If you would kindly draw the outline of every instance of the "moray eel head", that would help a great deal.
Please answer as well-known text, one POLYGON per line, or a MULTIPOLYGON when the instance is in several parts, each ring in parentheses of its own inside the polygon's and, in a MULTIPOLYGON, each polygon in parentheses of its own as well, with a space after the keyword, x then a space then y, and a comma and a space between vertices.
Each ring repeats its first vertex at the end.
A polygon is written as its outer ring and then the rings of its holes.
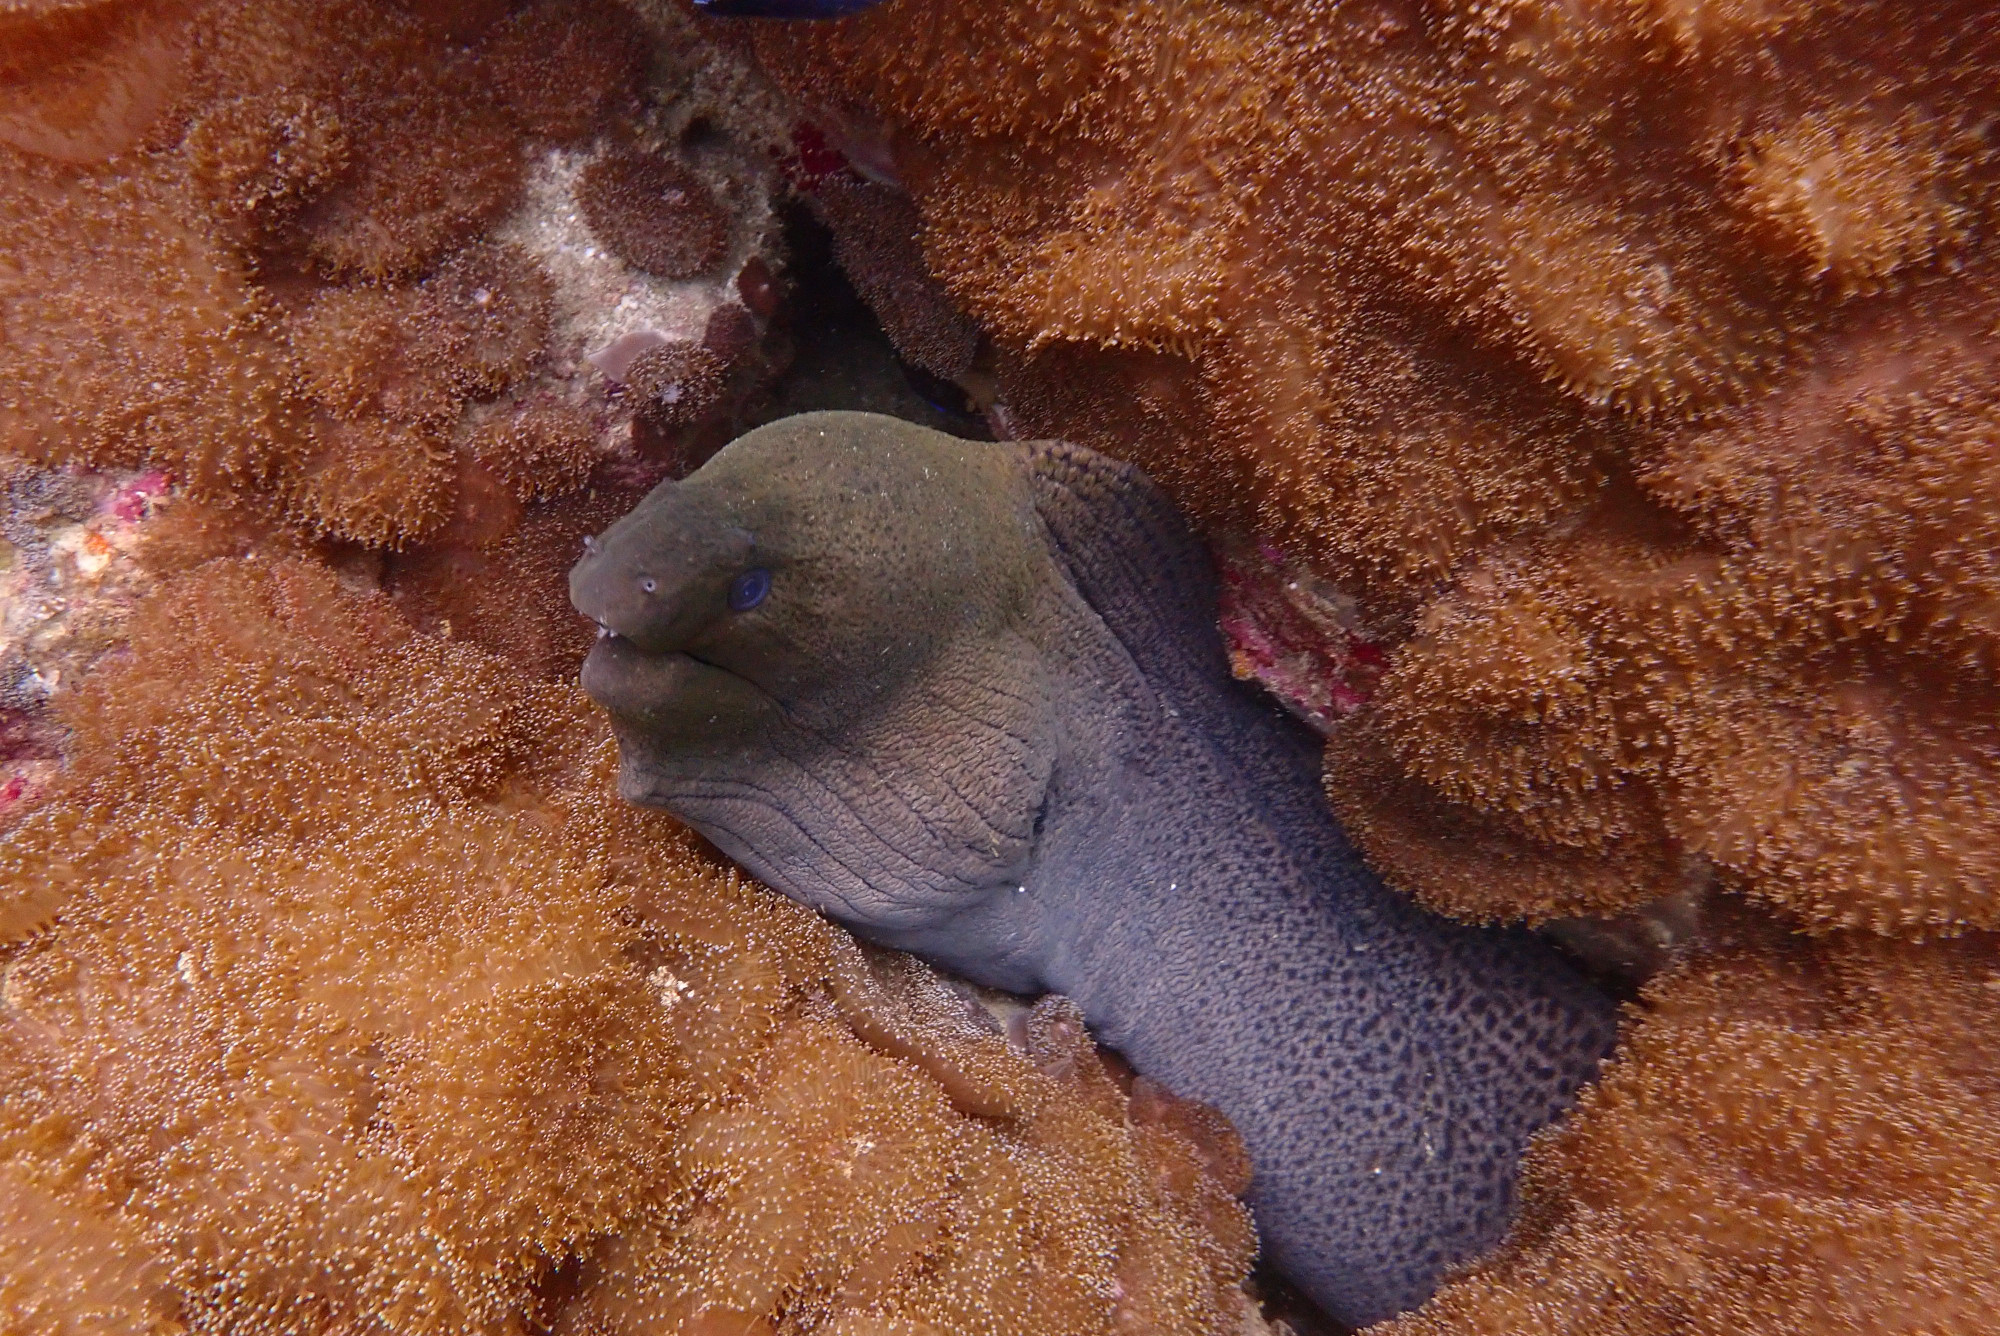
POLYGON ((756 624, 731 625, 730 589, 755 571, 769 573, 752 531, 699 491, 669 482, 650 495, 639 509, 587 544, 584 556, 570 574, 573 606, 598 624, 598 641, 583 667, 585 689, 621 722, 647 730, 670 724, 677 713, 739 719, 758 704, 753 684, 727 665, 755 662, 756 624))
POLYGON ((1019 461, 1004 447, 961 441, 873 415, 818 412, 784 420, 740 436, 687 479, 664 483, 588 546, 569 577, 572 603, 601 629, 581 676, 587 692, 612 715, 629 750, 681 754, 768 736, 775 721, 825 733, 892 706, 901 689, 956 645, 1002 634, 1047 557, 1019 461))

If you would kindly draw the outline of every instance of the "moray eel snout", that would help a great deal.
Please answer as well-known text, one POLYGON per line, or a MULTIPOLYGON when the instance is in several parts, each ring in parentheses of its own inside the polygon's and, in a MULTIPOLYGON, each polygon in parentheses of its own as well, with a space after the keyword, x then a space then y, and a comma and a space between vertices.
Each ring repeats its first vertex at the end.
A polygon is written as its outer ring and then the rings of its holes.
POLYGON ((1170 503, 1135 469, 1060 442, 971 443, 872 414, 819 413, 783 420, 738 438, 687 479, 664 485, 598 538, 571 575, 572 600, 604 630, 582 675, 618 733, 623 796, 671 810, 768 884, 884 945, 913 951, 975 981, 1021 993, 1062 992, 1079 1003, 1095 1035, 1151 1077, 1228 1115, 1253 1155, 1252 1205, 1269 1259, 1339 1321, 1359 1327, 1422 1301, 1446 1268, 1493 1244, 1506 1226, 1524 1143, 1592 1076, 1615 1031, 1615 1006, 1528 934, 1471 928, 1428 915, 1375 879, 1334 822, 1319 789, 1316 739, 1231 677, 1216 630, 1213 570, 1170 503))
POLYGON ((758 635, 755 624, 729 625, 744 616, 730 607, 728 589, 760 560, 752 532, 676 493, 671 484, 650 496, 645 505, 591 542, 569 578, 572 604, 599 626, 599 636, 584 664, 581 685, 627 729, 688 735, 754 712, 756 685, 727 666, 755 661, 741 650, 758 635), (656 534, 670 530, 676 541, 661 545, 656 534))
POLYGON ((731 612, 726 594, 731 583, 759 562, 754 534, 679 490, 680 484, 668 483, 648 497, 642 507, 587 544, 586 552, 570 574, 572 604, 606 631, 651 654, 667 653, 698 640, 731 612), (671 543, 657 541, 662 532, 674 535, 671 543))

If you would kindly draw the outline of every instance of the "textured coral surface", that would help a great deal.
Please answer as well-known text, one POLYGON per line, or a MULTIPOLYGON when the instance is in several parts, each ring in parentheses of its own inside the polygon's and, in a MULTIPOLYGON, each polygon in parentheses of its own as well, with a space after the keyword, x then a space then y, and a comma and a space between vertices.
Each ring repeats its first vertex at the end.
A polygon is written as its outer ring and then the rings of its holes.
POLYGON ((1376 1336, 1495 1336, 1524 1332, 1619 1336, 1752 1332, 1806 1336, 1914 1332, 1969 1336, 1990 1330, 2000 1297, 2000 1062, 1991 1040, 2000 1027, 2000 953, 1987 935, 1925 948, 1848 933, 1818 944, 1767 945, 1694 962, 1655 981, 1615 1063, 1561 1129, 1546 1133, 1527 1161, 1523 1216, 1507 1244, 1412 1315, 1372 1329, 1376 1336))
POLYGON ((37 793, 60 772, 63 729, 45 709, 51 695, 76 682, 98 657, 120 645, 125 617, 153 580, 143 556, 153 532, 152 515, 169 497, 166 477, 157 470, 112 475, 39 467, 0 455, 0 817, 37 793))
POLYGON ((1333 800, 1379 868, 1436 906, 1477 918, 1609 913, 1718 877, 1824 931, 1850 924, 1912 936, 2000 925, 2000 736, 1993 729, 2000 626, 2000 389, 1997 384, 2000 20, 1989 0, 1914 7, 1880 0, 1291 3, 895 0, 846 23, 759 28, 760 55, 831 126, 889 156, 923 218, 925 254, 953 295, 998 342, 1003 419, 1020 436, 1060 435, 1143 463, 1213 532, 1246 531, 1331 580, 1383 634, 1389 661, 1369 708, 1339 717, 1326 769, 1333 800))
POLYGON ((0 329, 0 450, 42 461, 165 469, 202 496, 247 498, 321 536, 395 550, 435 536, 494 489, 534 498, 576 489, 601 457, 631 452, 632 397, 589 356, 622 337, 698 340, 719 306, 737 309, 735 271, 768 240, 773 181, 752 86, 722 87, 718 75, 743 63, 693 45, 686 18, 647 25, 609 0, 404 5, 387 0, 166 0, 162 2, 9 6, 0 16, 0 329), (634 190, 658 200, 665 182, 681 193, 683 207, 646 213, 634 190))
POLYGON ((416 632, 390 601, 305 560, 220 559, 169 579, 133 614, 130 649, 60 698, 74 759, 59 791, 0 840, 0 1331, 25 1333, 708 1332, 1235 1332, 1255 1318, 1238 1286, 1253 1251, 1242 1148, 1214 1115, 1119 1074, 1094 1051, 1071 1005, 1049 998, 1025 1015, 1016 1038, 914 961, 869 957, 808 912, 736 878, 668 819, 610 800, 614 747, 581 696, 459 640, 416 632))
POLYGON ((1101 1059, 1059 998, 1021 1015, 1009 1036, 921 966, 875 955, 725 871, 671 823, 609 802, 610 743, 566 684, 584 642, 559 582, 574 550, 665 468, 755 374, 783 293, 763 259, 782 109, 738 56, 755 48, 872 183, 819 174, 843 261, 913 362, 998 393, 1002 429, 1078 440, 1148 467, 1227 549, 1228 622, 1241 672, 1272 683, 1328 734, 1329 797, 1390 879, 1454 914, 1545 919, 1651 904, 1660 942, 1710 935, 1711 882, 1780 908, 1822 943, 1762 937, 1662 976, 1641 1001, 1612 1075, 1533 1157, 1523 1220, 1504 1246, 1394 1333, 1980 1332, 1999 1305, 1994 947, 1974 929, 2000 926, 2000 383, 1999 14, 1990 0, 1378 0, 896 1, 837 25, 709 25, 667 1, 32 0, 0 6, 0 437, 8 522, 0 675, 0 1333, 500 1333, 891 1336, 1245 1330, 1244 1160, 1225 1127, 1101 1059), (147 566, 183 572, 137 614, 130 657, 106 660, 147 566), (42 699, 62 688, 68 772, 42 699), (186 495, 141 524, 167 477, 186 495))

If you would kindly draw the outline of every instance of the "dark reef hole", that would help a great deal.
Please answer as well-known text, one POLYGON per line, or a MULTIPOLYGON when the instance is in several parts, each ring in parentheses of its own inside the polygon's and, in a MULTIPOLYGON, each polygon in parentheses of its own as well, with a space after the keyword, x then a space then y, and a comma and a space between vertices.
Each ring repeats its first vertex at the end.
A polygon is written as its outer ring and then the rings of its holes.
POLYGON ((800 412, 840 409, 883 413, 968 439, 991 440, 993 434, 957 386, 907 366, 899 356, 878 321, 834 259, 831 236, 804 202, 793 200, 781 209, 790 290, 780 315, 795 348, 791 366, 777 380, 751 426, 800 412))
POLYGON ((1276 1270, 1268 1260, 1260 1258, 1253 1269, 1248 1288, 1266 1321, 1289 1329, 1296 1336, 1350 1336, 1355 1331, 1329 1317, 1276 1270))
POLYGON ((679 146, 684 152, 697 153, 710 148, 719 147, 727 143, 727 135, 716 121, 709 114, 703 113, 692 117, 683 128, 679 137, 679 146))
POLYGON ((586 1263, 577 1254, 566 1254, 539 1275, 533 1285, 526 1329, 535 1336, 546 1336, 557 1328, 564 1310, 582 1295, 586 1263))

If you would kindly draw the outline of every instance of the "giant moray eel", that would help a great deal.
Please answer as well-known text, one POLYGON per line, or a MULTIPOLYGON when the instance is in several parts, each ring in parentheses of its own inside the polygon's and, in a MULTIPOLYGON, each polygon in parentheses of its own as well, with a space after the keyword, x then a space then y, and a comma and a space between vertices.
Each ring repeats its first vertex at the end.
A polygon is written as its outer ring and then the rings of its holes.
POLYGON ((671 809, 766 882, 880 943, 914 952, 978 982, 1022 993, 1061 992, 1078 1001, 1097 1036, 1148 1075, 1226 1112, 1252 1151, 1252 1203, 1269 1258, 1333 1317, 1358 1326, 1421 1302, 1447 1266, 1492 1244, 1506 1225, 1522 1145, 1588 1081, 1614 1036, 1614 1005, 1530 935, 1462 926, 1424 913, 1371 874, 1326 810, 1311 736, 1230 677, 1215 626, 1215 583, 1204 552, 1160 493, 1135 469, 1066 443, 972 443, 873 414, 815 412, 748 432, 683 481, 665 483, 591 544, 571 576, 572 602, 602 627, 582 682, 615 721, 624 798, 671 809))

